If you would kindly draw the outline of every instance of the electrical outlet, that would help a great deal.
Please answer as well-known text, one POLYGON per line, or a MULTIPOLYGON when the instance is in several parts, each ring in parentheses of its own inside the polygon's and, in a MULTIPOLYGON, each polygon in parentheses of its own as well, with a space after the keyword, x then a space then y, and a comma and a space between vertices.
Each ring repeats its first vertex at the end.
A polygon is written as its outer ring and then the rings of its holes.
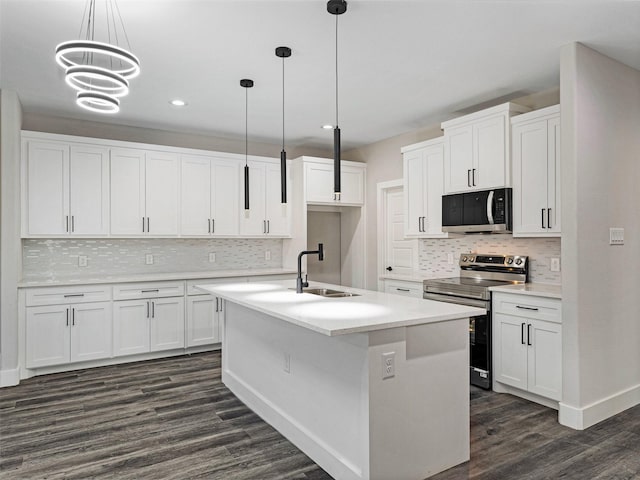
POLYGON ((454 261, 454 255, 452 253, 448 253, 447 256, 447 261, 449 265, 453 265, 454 261))
POLYGON ((145 257, 145 264, 148 265, 152 265, 154 262, 153 255, 151 254, 146 254, 145 257))
POLYGON ((555 272, 559 272, 560 270, 560 258, 554 257, 550 259, 550 271, 555 272))
POLYGON ((624 228, 610 228, 610 237, 609 244, 612 245, 623 245, 624 243, 624 228))
POLYGON ((211 263, 215 263, 216 261, 216 253, 212 252, 208 256, 210 264, 211 263))
POLYGON ((395 352, 382 353, 382 379, 390 378, 395 376, 395 352))
POLYGON ((266 250, 265 253, 265 260, 267 260, 267 261, 271 260, 271 254, 270 250, 266 250))
POLYGON ((81 267, 87 267, 88 265, 88 257, 83 255, 79 255, 81 256, 78 256, 78 266, 81 267))
POLYGON ((284 355, 284 361, 283 368, 284 372, 289 373, 290 373, 291 363, 291 361, 290 354, 286 353, 284 355))

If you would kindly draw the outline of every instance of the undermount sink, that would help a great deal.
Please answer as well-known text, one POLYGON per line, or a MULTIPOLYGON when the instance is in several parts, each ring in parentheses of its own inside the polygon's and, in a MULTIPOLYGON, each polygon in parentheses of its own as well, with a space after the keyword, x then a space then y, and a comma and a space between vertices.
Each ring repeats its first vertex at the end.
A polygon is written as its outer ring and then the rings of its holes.
POLYGON ((348 297, 359 296, 358 294, 325 288, 304 288, 302 293, 308 293, 325 297, 333 298, 348 297))

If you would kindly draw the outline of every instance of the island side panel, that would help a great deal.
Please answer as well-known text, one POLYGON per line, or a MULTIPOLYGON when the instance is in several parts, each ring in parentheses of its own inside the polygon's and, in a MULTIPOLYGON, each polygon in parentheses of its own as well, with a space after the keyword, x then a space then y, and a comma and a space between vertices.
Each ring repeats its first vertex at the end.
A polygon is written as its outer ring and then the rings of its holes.
POLYGON ((368 334, 357 334, 329 337, 225 300, 223 328, 223 353, 222 380, 228 388, 250 408, 278 430, 334 477, 342 479, 369 479, 369 463, 368 334))
POLYGON ((469 387, 468 370, 469 348, 468 319, 460 319, 370 333, 369 361, 370 365, 370 480, 385 480, 393 478, 421 480, 470 459, 469 387), (395 377, 382 379, 383 363, 382 354, 395 351, 395 377))

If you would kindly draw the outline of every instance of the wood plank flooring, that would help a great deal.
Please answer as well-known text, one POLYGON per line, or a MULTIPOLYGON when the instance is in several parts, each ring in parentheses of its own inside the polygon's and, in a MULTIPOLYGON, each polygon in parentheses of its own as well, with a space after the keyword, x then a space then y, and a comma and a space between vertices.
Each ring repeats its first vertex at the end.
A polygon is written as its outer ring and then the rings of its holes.
MULTIPOLYGON (((19 386, 0 389, 0 479, 208 479, 243 480, 296 479, 323 480, 331 477, 233 396, 220 381, 220 354, 216 352, 42 376, 23 381, 19 386)), ((471 388, 471 461, 432 477, 436 480, 561 479, 640 479, 640 405, 581 433, 558 425, 556 412, 517 398, 471 388)))

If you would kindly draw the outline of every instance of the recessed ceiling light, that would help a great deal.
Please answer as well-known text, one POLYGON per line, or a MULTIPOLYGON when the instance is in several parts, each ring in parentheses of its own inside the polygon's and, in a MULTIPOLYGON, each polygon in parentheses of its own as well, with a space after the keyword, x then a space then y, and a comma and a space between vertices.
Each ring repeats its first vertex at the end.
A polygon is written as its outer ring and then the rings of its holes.
POLYGON ((179 107, 186 106, 187 104, 184 100, 176 99, 172 100, 170 102, 171 105, 179 107))
POLYGON ((324 129, 333 129, 333 125, 326 124, 321 127, 324 129))

